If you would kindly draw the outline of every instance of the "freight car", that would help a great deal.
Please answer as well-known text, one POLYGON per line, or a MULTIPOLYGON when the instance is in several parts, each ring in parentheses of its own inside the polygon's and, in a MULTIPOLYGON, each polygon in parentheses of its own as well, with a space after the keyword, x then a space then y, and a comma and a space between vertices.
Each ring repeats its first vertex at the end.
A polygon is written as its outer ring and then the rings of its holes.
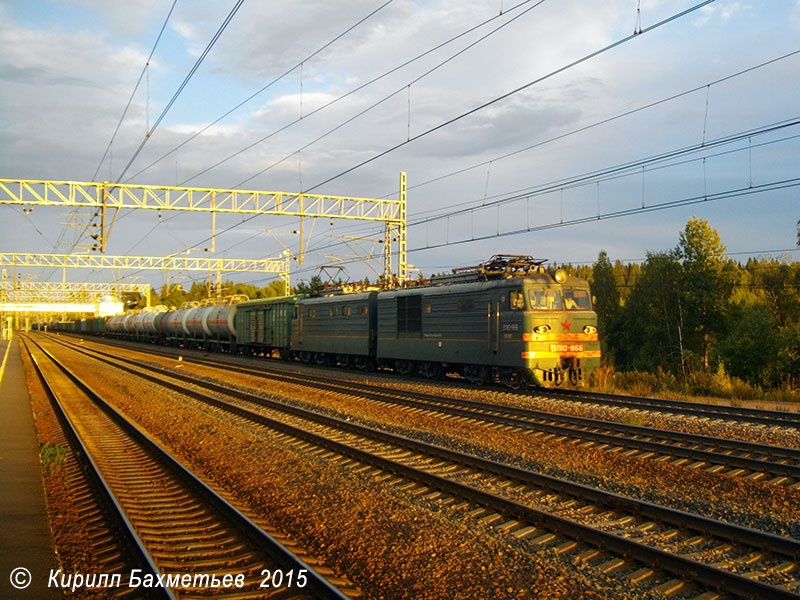
POLYGON ((295 304, 298 300, 308 297, 302 294, 291 296, 251 300, 238 304, 235 319, 236 343, 235 351, 242 354, 271 356, 276 349, 285 360, 290 357, 290 346, 291 328, 295 304))

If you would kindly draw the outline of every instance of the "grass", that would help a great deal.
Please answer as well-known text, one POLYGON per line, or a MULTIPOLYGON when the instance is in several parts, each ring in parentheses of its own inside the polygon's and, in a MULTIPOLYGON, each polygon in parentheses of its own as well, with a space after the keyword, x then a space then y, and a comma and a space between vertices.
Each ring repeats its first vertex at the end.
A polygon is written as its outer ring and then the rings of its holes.
POLYGON ((49 469, 64 462, 67 449, 65 447, 58 445, 52 445, 40 442, 39 447, 41 465, 46 469, 49 469))
POLYGON ((709 397, 727 400, 734 406, 742 406, 746 403, 788 404, 800 403, 800 389, 772 389, 766 390, 729 375, 721 363, 716 372, 700 371, 689 374, 685 381, 660 369, 656 374, 638 371, 620 372, 609 365, 604 364, 595 370, 590 381, 590 388, 599 392, 628 394, 634 396, 646 396, 657 395, 664 398, 687 401, 708 402, 709 397))

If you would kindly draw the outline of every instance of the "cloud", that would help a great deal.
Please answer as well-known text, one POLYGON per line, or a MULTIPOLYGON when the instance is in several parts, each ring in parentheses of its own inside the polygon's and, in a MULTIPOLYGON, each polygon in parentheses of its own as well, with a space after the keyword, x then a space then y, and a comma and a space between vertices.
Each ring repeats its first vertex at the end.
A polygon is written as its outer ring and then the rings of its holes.
POLYGON ((701 15, 693 20, 694 25, 700 27, 704 26, 718 17, 722 22, 728 22, 735 16, 740 13, 751 12, 753 8, 751 4, 737 1, 733 1, 723 2, 719 0, 714 4, 703 7, 700 11, 701 15))

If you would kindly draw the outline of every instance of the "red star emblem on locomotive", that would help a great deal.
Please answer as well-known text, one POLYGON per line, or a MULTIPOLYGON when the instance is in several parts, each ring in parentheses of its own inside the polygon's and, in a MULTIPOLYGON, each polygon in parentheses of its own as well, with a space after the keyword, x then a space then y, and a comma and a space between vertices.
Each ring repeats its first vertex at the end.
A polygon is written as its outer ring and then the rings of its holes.
POLYGON ((571 323, 566 319, 561 323, 563 331, 570 331, 571 325, 571 323))

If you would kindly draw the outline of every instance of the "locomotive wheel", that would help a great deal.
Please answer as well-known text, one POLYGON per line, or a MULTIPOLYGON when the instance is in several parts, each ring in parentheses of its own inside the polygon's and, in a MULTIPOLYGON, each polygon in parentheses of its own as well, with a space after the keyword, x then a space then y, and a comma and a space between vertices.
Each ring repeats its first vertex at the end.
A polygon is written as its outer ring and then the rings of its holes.
POLYGON ((327 355, 324 353, 315 353, 314 356, 314 360, 315 364, 320 365, 326 365, 328 362, 327 355))
POLYGON ((349 369, 353 367, 353 361, 351 355, 337 355, 337 359, 341 367, 349 369))
POLYGON ((521 374, 517 369, 509 368, 501 369, 501 382, 508 387, 516 391, 521 389, 525 386, 525 382, 521 374))
POLYGON ((409 375, 412 371, 412 362, 407 360, 397 360, 395 363, 395 368, 398 373, 402 375, 409 375))
POLYGON ((422 367, 422 372, 425 377, 433 379, 440 379, 444 377, 444 370, 441 364, 436 362, 425 362, 422 367))
POLYGON ((355 367, 359 370, 366 370, 369 366, 369 362, 368 357, 362 356, 356 356, 355 359, 355 367))

